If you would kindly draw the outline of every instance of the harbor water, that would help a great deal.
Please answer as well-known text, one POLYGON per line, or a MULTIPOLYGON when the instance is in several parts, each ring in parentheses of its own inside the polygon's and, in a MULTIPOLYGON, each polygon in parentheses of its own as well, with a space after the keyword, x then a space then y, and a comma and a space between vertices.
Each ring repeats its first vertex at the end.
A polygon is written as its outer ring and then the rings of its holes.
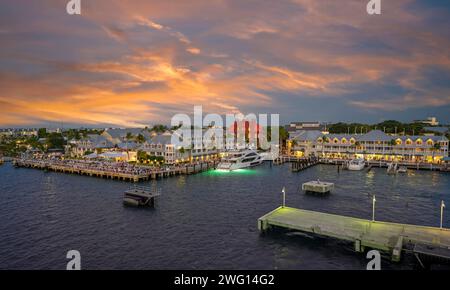
MULTIPOLYGON (((373 168, 369 171, 338 171, 335 165, 318 165, 297 173, 290 172, 289 165, 271 166, 267 163, 259 167, 231 172, 210 171, 195 175, 171 177, 139 184, 161 188, 162 195, 157 199, 155 208, 138 208, 124 207, 122 203, 123 192, 130 187, 130 183, 97 178, 13 167, 9 162, 0 167, 0 269, 66 269, 66 252, 77 249, 81 254, 81 269, 366 269, 367 260, 363 254, 354 253, 351 244, 308 236, 294 232, 276 231, 262 236, 257 230, 257 219, 280 205, 282 201, 281 188, 286 187, 286 206, 368 219, 372 218, 372 194, 376 195, 376 220, 439 227, 441 199, 450 206, 450 173, 410 170, 407 174, 388 175, 384 168, 373 168), (335 183, 334 191, 328 196, 305 195, 301 190, 301 183, 318 179, 335 183)), ((382 269, 412 269, 415 260, 406 258, 397 265, 383 258, 382 269)), ((444 227, 450 227, 450 213, 444 212, 444 227)))

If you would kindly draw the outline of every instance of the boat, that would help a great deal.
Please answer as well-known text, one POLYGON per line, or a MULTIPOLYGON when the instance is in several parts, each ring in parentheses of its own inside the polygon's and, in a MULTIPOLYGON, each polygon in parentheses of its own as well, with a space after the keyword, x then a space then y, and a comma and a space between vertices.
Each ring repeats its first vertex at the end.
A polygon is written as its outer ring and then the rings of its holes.
POLYGON ((398 167, 397 163, 392 163, 394 162, 390 163, 389 162, 387 169, 387 173, 389 174, 393 174, 397 173, 397 167, 398 167))
POLYGON ((407 167, 405 166, 400 166, 397 171, 399 173, 407 173, 407 167))
POLYGON ((364 159, 360 158, 356 158, 358 159, 354 159, 349 162, 347 168, 349 170, 356 171, 363 170, 365 166, 365 162, 364 159))
POLYGON ((124 192, 124 194, 123 201, 124 205, 135 206, 154 206, 154 202, 155 198, 156 197, 160 195, 160 191, 147 187, 134 186, 134 187, 124 192))
POLYGON ((222 170, 228 170, 230 171, 245 168, 256 166, 261 164, 264 160, 264 158, 253 150, 247 149, 246 150, 232 151, 228 152, 227 157, 225 158, 218 164, 217 169, 222 170))

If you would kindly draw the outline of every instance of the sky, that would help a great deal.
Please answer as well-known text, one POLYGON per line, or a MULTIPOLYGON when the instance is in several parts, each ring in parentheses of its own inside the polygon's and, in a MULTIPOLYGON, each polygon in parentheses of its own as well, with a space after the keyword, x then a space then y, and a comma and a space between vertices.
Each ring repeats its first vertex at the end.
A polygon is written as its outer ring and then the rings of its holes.
POLYGON ((66 11, 67 0, 0 0, 0 127, 67 126, 100 127, 104 126, 137 127, 169 122, 174 114, 193 113, 193 106, 203 106, 204 113, 279 114, 282 124, 294 121, 341 121, 374 123, 389 119, 395 119, 406 122, 435 115, 442 123, 450 123, 450 0, 382 0, 382 15, 369 15, 366 11, 367 0, 279 0, 275 1, 253 0, 175 0, 167 1, 137 0, 81 0, 81 15, 69 15, 66 11))

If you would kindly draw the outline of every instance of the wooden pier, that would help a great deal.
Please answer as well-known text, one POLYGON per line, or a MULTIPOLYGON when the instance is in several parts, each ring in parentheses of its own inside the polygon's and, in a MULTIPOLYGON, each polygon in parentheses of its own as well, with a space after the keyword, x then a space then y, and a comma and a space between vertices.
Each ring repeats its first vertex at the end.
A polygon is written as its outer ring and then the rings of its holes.
MULTIPOLYGON (((395 162, 399 167, 402 166, 408 168, 406 169, 421 170, 442 171, 446 171, 446 167, 445 165, 429 163, 419 162, 411 162, 399 161, 395 162)), ((366 166, 371 169, 372 168, 387 168, 392 161, 376 160, 366 160, 366 166)), ((351 160, 346 159, 330 158, 320 158, 320 163, 325 164, 344 165, 351 160)))
MULTIPOLYGON (((367 248, 374 249, 390 253, 393 261, 399 261, 404 245, 418 245, 422 247, 425 245, 430 248, 437 249, 441 249, 440 253, 448 253, 450 248, 450 230, 424 226, 374 221, 338 215, 298 209, 287 207, 279 207, 258 219, 258 227, 261 232, 265 232, 272 227, 277 227, 309 233, 315 234, 320 236, 344 240, 353 243, 356 252, 362 252, 367 248)), ((445 257, 449 260, 450 256, 445 257)))
POLYGON ((307 158, 302 158, 295 160, 291 161, 291 171, 294 172, 298 172, 308 168, 315 165, 319 163, 319 159, 314 157, 311 157, 307 158))
POLYGON ((15 160, 13 163, 15 167, 31 168, 64 173, 73 174, 117 180, 132 182, 136 182, 147 181, 153 179, 158 179, 173 176, 186 174, 187 175, 201 172, 215 168, 217 164, 215 161, 196 164, 183 165, 175 166, 171 168, 163 169, 156 169, 152 170, 148 173, 142 174, 137 174, 96 169, 80 168, 68 165, 64 165, 54 164, 50 161, 32 160, 15 160))

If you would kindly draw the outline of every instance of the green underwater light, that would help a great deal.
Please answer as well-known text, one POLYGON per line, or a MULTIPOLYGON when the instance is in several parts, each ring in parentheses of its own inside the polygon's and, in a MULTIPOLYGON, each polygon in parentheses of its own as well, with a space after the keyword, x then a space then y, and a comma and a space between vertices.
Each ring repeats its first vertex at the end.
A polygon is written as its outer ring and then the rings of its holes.
POLYGON ((257 170, 253 169, 242 169, 230 170, 216 169, 214 170, 210 170, 204 173, 206 175, 212 176, 227 175, 255 175, 259 173, 257 170))

